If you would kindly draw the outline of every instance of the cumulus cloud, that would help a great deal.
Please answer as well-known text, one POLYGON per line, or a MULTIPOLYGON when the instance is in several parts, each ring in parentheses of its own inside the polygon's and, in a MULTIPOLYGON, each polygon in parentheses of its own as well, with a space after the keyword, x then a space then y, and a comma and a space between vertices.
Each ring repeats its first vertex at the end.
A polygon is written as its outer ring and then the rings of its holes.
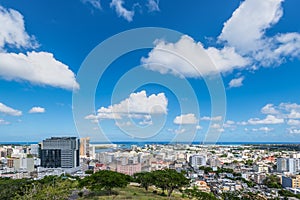
POLYGON ((159 0, 148 0, 147 6, 150 13, 151 12, 160 11, 159 6, 159 0))
POLYGON ((262 113, 265 114, 271 114, 276 116, 279 118, 292 119, 296 119, 300 118, 300 105, 299 105, 295 103, 281 103, 278 105, 270 104, 266 104, 261 110, 262 113))
POLYGON ((36 52, 27 52, 27 54, 19 53, 20 54, 12 53, 0 53, 0 77, 1 77, 7 80, 19 80, 28 81, 31 83, 39 85, 47 85, 66 89, 70 90, 79 88, 79 86, 75 79, 75 75, 68 67, 68 66, 59 61, 54 58, 53 54, 46 52, 36 52))
POLYGON ((295 32, 289 33, 280 33, 270 37, 266 35, 266 31, 277 23, 283 15, 282 0, 267 0, 263 1, 257 0, 247 0, 242 2, 240 6, 234 11, 230 19, 225 22, 221 33, 218 38, 220 42, 224 42, 227 45, 235 48, 240 55, 251 57, 253 63, 256 63, 261 66, 274 66, 274 64, 279 64, 284 60, 283 57, 299 57, 300 53, 300 34, 295 32))
POLYGON ((273 104, 266 104, 261 110, 262 113, 265 114, 278 114, 279 112, 274 106, 273 104))
POLYGON ((4 120, 5 119, 0 119, 0 125, 4 125, 11 124, 9 122, 4 120))
POLYGON ((183 114, 179 116, 176 116, 174 120, 173 119, 173 123, 178 125, 189 124, 195 124, 199 121, 198 120, 195 115, 196 114, 190 113, 188 114, 183 114))
POLYGON ((30 36, 25 30, 24 22, 23 17, 18 11, 11 9, 7 9, 3 7, 0 4, 0 22, 1 26, 0 35, 0 51, 4 51, 5 46, 20 48, 34 48, 38 46, 38 44, 35 40, 34 36, 30 36))
POLYGON ((200 118, 200 120, 207 121, 221 121, 222 120, 222 116, 218 116, 210 117, 208 116, 204 116, 200 118))
MULTIPOLYGON (((155 46, 149 54, 141 59, 141 63, 148 69, 159 72, 163 74, 170 73, 181 77, 196 78, 203 76, 209 76, 219 72, 223 74, 230 73, 235 70, 256 70, 262 67, 276 66, 282 63, 288 58, 300 57, 300 35, 298 32, 282 33, 278 33, 272 36, 266 36, 267 30, 271 28, 279 21, 283 14, 282 0, 245 0, 240 5, 233 13, 231 17, 225 22, 221 33, 218 37, 218 47, 214 46, 205 48, 201 42, 197 42, 187 35, 182 36, 178 41, 173 43, 162 40, 156 41, 155 46)), ((232 81, 233 86, 237 85, 242 86, 242 78, 232 81)))
POLYGON ((288 125, 293 126, 300 126, 300 120, 291 119, 290 118, 287 122, 288 125))
POLYGON ((45 108, 37 106, 38 107, 33 107, 27 112, 30 113, 44 113, 46 111, 45 108))
POLYGON ((255 132, 259 132, 259 131, 267 133, 273 131, 274 129, 273 128, 265 127, 261 127, 259 128, 254 128, 251 130, 255 132))
POLYGON ((295 127, 291 127, 287 129, 290 134, 300 134, 300 129, 298 129, 295 127))
POLYGON ((133 20, 134 12, 133 10, 131 11, 127 9, 123 6, 124 2, 123 0, 112 0, 110 4, 110 7, 115 9, 116 12, 119 17, 122 17, 129 22, 131 22, 133 20))
POLYGON ((248 62, 247 60, 236 54, 233 48, 225 48, 219 51, 218 49, 213 48, 205 49, 202 44, 202 43, 194 41, 191 37, 187 35, 183 35, 180 40, 175 43, 169 43, 163 40, 158 40, 155 42, 155 46, 149 54, 147 58, 143 57, 141 60, 142 64, 144 64, 146 68, 151 70, 160 72, 162 74, 170 73, 178 76, 191 77, 195 78, 203 76, 212 75, 219 72, 226 72, 231 71, 236 68, 240 68, 245 66, 248 62), (212 58, 213 62, 209 59, 212 58))
POLYGON ((261 49, 266 46, 266 42, 264 39, 265 31, 273 25, 276 24, 283 14, 281 3, 284 0, 266 0, 262 1, 258 0, 247 0, 242 2, 240 6, 234 11, 231 17, 228 21, 224 23, 224 26, 218 40, 224 41, 230 46, 235 47, 239 52, 246 53, 256 51, 261 49))
POLYGON ((99 10, 102 10, 102 8, 100 0, 81 0, 81 2, 85 4, 89 4, 95 8, 99 10))
POLYGON ((241 87, 243 84, 243 80, 246 78, 243 76, 238 78, 232 79, 229 83, 229 88, 237 87, 241 87))
POLYGON ((181 129, 176 129, 173 131, 177 134, 181 134, 186 132, 186 129, 184 128, 179 128, 181 129))
POLYGON ((150 123, 151 119, 151 114, 167 114, 167 109, 168 101, 164 93, 154 94, 147 96, 146 91, 143 91, 135 93, 131 93, 129 97, 118 104, 115 104, 108 107, 103 107, 99 108, 96 115, 92 114, 85 117, 85 119, 91 120, 108 119, 122 119, 122 117, 126 117, 138 119, 146 119, 145 123, 150 123))
POLYGON ((72 90, 73 88, 78 89, 79 87, 78 83, 76 82, 74 73, 68 68, 68 66, 59 61, 54 58, 53 54, 46 52, 36 52, 34 51, 25 53, 10 53, 6 51, 8 47, 13 47, 17 49, 23 48, 25 49, 37 47, 37 43, 34 38, 34 36, 29 36, 25 29, 23 16, 18 11, 11 9, 6 9, 0 6, 0 23, 2 26, 0 32, 0 77, 6 80, 18 80, 27 81, 34 84, 43 85, 47 85, 72 90))
POLYGON ((248 124, 254 125, 263 124, 280 124, 284 123, 284 119, 280 118, 275 117, 277 116, 271 115, 267 115, 266 118, 262 119, 256 118, 252 118, 248 120, 248 124))
POLYGON ((20 116, 22 115, 22 111, 20 111, 16 109, 14 109, 2 103, 0 103, 0 112, 8 115, 15 116, 20 116))

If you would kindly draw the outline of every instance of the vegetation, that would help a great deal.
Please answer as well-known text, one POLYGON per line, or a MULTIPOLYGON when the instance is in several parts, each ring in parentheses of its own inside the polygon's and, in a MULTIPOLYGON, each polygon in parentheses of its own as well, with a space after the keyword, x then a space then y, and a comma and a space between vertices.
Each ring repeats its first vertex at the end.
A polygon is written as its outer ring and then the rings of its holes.
POLYGON ((184 190, 183 195, 181 196, 186 197, 186 195, 189 199, 206 200, 217 200, 217 199, 212 193, 208 193, 200 191, 200 190, 195 187, 191 189, 188 189, 184 190))
POLYGON ((269 175, 271 176, 268 176, 264 179, 263 184, 270 188, 282 188, 281 184, 280 183, 280 178, 278 176, 274 175, 269 175))
POLYGON ((84 178, 85 179, 80 180, 79 185, 81 187, 85 187, 92 190, 93 191, 105 191, 109 193, 107 194, 112 194, 112 189, 115 188, 123 188, 127 186, 129 184, 130 178, 129 176, 124 174, 112 171, 104 170, 102 170, 84 178))
POLYGON ((44 179, 37 181, 26 179, 20 179, 0 178, 0 199, 13 199, 17 200, 20 199, 24 200, 39 199, 43 200, 50 199, 66 199, 70 196, 71 192, 77 186, 76 181, 71 180, 67 177, 59 176, 61 177, 53 176, 46 176, 44 179))
POLYGON ((166 191, 167 189, 168 193, 169 198, 174 190, 174 189, 178 189, 182 187, 186 186, 189 184, 189 180, 185 177, 183 173, 179 173, 175 170, 171 169, 165 169, 163 170, 159 170, 151 172, 151 173, 153 177, 153 184, 157 187, 161 188, 164 194, 165 189, 166 191))
POLYGON ((151 186, 154 182, 154 178, 152 173, 150 172, 142 172, 134 174, 135 181, 138 183, 140 183, 141 187, 145 188, 146 191, 148 191, 149 186, 151 186))

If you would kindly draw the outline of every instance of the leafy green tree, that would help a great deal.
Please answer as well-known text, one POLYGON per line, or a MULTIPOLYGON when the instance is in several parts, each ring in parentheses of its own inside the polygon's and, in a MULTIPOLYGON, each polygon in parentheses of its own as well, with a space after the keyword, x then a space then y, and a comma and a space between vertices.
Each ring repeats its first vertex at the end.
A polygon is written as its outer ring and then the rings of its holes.
POLYGON ((146 191, 148 191, 149 186, 153 184, 154 180, 153 174, 150 172, 142 172, 134 174, 134 178, 136 182, 140 183, 143 188, 145 188, 146 191))
POLYGON ((280 178, 278 176, 274 175, 269 175, 271 176, 267 176, 263 181, 263 184, 270 188, 282 188, 281 184, 280 183, 280 178))
POLYGON ((27 179, 18 179, 4 178, 0 178, 0 199, 12 199, 18 194, 22 195, 24 191, 24 188, 31 184, 32 182, 31 180, 27 179))
POLYGON ((127 175, 112 171, 104 170, 95 173, 91 175, 86 177, 79 182, 79 186, 88 188, 92 190, 93 191, 99 191, 103 190, 107 191, 110 196, 111 193, 113 188, 122 188, 128 185, 130 179, 127 175))
POLYGON ((178 189, 189 184, 189 179, 186 178, 183 173, 179 173, 175 170, 171 169, 165 169, 163 170, 159 170, 152 172, 153 174, 153 178, 154 178, 153 182, 155 186, 161 188, 163 191, 166 190, 168 191, 169 198, 174 190, 174 189, 178 189))

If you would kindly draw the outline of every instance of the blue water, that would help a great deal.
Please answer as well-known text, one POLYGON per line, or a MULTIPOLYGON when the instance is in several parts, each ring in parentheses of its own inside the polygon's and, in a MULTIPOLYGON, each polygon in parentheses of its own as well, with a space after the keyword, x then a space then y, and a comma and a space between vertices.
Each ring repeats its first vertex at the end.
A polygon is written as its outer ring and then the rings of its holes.
MULTIPOLYGON (((272 144, 276 145, 277 144, 300 144, 300 142, 217 142, 216 145, 261 145, 268 144, 272 145, 272 144)), ((112 142, 113 144, 117 144, 118 146, 126 148, 126 147, 130 147, 132 145, 143 146, 153 144, 158 144, 163 145, 170 144, 169 140, 168 142, 163 141, 159 142, 155 141, 142 142, 138 142, 122 141, 123 142, 117 141, 119 142, 112 142)), ((23 145, 38 144, 38 142, 1 142, 0 140, 0 144, 5 145, 23 145)), ((170 143, 172 144, 191 144, 195 145, 204 144, 201 142, 194 142, 190 143, 178 142, 179 143, 170 143)), ((106 144, 108 143, 98 142, 91 142, 91 144, 106 144)))

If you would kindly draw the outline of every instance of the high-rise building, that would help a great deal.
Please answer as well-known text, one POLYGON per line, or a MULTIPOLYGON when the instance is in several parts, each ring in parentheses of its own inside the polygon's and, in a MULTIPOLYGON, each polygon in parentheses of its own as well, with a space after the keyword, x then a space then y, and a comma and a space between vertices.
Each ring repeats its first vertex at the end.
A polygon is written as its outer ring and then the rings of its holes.
POLYGON ((206 156, 204 155, 192 155, 191 157, 190 155, 189 162, 192 167, 194 167, 205 166, 206 164, 206 156))
POLYGON ((280 172, 284 172, 288 171, 288 165, 287 158, 277 158, 277 171, 280 172))
POLYGON ((86 138, 80 138, 80 156, 85 157, 90 157, 90 144, 89 146, 90 142, 90 138, 88 137, 84 137, 86 138))
POLYGON ((292 174, 296 173, 296 159, 294 158, 290 158, 286 161, 288 161, 288 172, 290 173, 294 173, 292 174))
POLYGON ((52 137, 46 139, 42 141, 41 150, 41 166, 47 168, 71 168, 78 167, 79 165, 79 140, 75 137, 52 137))

